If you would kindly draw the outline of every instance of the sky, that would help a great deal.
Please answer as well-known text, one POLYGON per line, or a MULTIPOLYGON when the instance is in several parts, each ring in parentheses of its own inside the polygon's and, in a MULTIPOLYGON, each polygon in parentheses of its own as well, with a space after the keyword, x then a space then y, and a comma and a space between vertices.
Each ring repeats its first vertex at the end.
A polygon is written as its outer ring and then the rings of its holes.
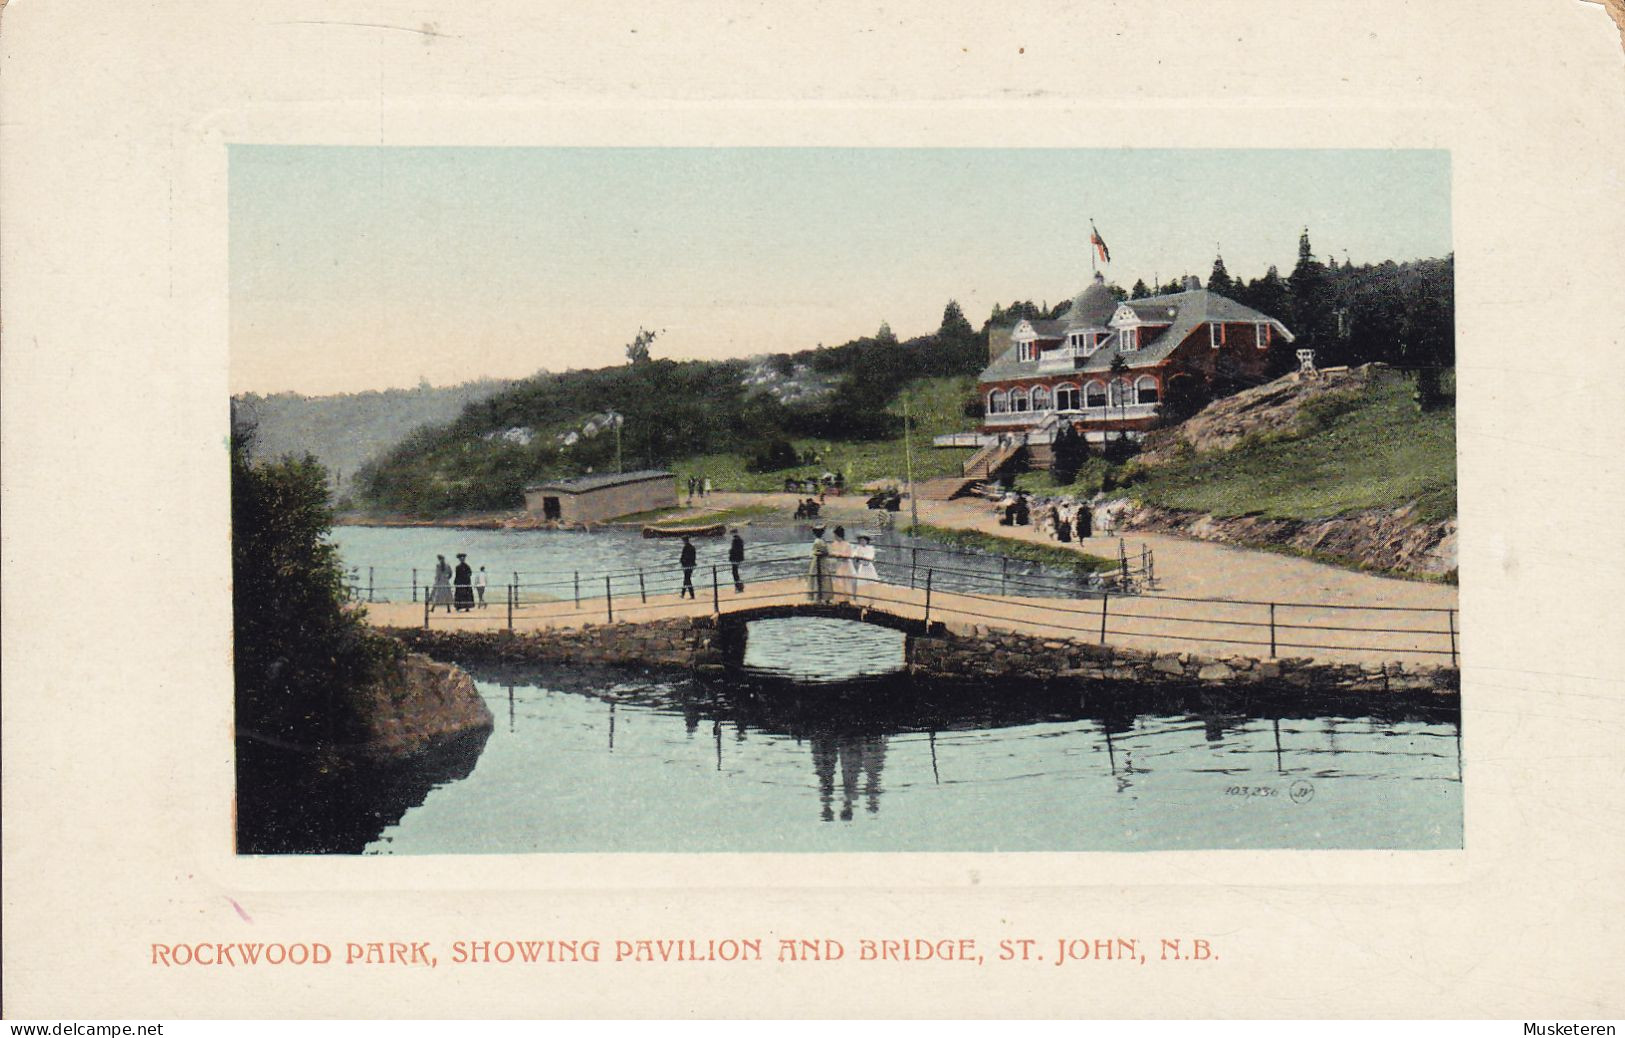
POLYGON ((979 327, 995 302, 1055 302, 1078 293, 1090 279, 1090 219, 1112 252, 1103 273, 1117 284, 1208 274, 1219 249, 1232 276, 1257 277, 1274 263, 1285 276, 1295 264, 1299 232, 1307 225, 1317 256, 1361 263, 1443 256, 1451 251, 1449 155, 1435 150, 1166 150, 765 148, 435 148, 232 145, 229 154, 231 390, 237 392, 337 393, 616 365, 640 327, 656 330, 655 357, 716 359, 833 345, 874 332, 884 320, 902 338, 936 331, 949 298, 979 327))

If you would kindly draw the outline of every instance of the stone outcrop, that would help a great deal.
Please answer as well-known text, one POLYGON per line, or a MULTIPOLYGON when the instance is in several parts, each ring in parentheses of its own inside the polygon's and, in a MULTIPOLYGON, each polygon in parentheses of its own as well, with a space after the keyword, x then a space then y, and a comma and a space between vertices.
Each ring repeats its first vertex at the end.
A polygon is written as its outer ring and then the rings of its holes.
POLYGON ((419 653, 408 653, 390 673, 364 690, 361 699, 364 736, 360 751, 364 756, 382 759, 405 757, 425 751, 436 744, 467 733, 493 727, 493 718, 469 675, 457 667, 419 653))
POLYGON ((1305 404, 1330 395, 1351 395, 1363 392, 1370 383, 1379 379, 1397 377, 1392 370, 1376 363, 1355 368, 1330 370, 1304 379, 1295 372, 1216 401, 1179 425, 1151 433, 1137 459, 1144 465, 1156 465, 1175 460, 1192 451, 1200 452, 1231 449, 1248 436, 1280 433, 1298 424, 1305 404))
POLYGON ((1456 520, 1424 521, 1416 517, 1414 505, 1395 509, 1372 509, 1324 519, 1282 519, 1259 516, 1219 517, 1204 513, 1121 501, 1108 504, 1115 518, 1113 532, 1133 531, 1167 533, 1208 541, 1258 548, 1285 547, 1311 554, 1359 564, 1374 569, 1416 575, 1443 575, 1458 569, 1456 520))

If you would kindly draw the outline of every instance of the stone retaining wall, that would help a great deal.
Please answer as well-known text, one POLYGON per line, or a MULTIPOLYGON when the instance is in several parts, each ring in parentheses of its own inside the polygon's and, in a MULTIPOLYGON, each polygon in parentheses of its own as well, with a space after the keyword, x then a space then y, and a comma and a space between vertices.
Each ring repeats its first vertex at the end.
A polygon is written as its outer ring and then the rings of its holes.
MULTIPOLYGON (((1036 681, 1099 681, 1187 687, 1192 685, 1243 686, 1268 684, 1321 692, 1429 692, 1452 695, 1459 691, 1458 669, 1422 663, 1352 664, 1321 663, 1305 658, 1261 659, 1236 655, 1218 658, 1183 652, 1156 652, 1029 636, 978 626, 970 634, 953 634, 937 626, 928 634, 911 635, 906 648, 909 671, 919 677, 953 679, 989 677, 1036 681)), ((725 644, 725 631, 709 616, 517 633, 398 629, 391 632, 413 648, 440 659, 680 667, 718 673, 743 646, 725 644)))
POLYGON ((578 628, 550 629, 516 633, 410 629, 393 629, 389 632, 413 648, 440 659, 480 659, 500 661, 696 667, 720 667, 724 657, 717 643, 717 628, 711 617, 681 617, 637 623, 591 624, 578 628))
POLYGON ((1182 652, 1164 653, 1026 636, 978 626, 970 636, 938 632, 910 639, 909 664, 915 674, 937 677, 984 677, 1047 680, 1113 681, 1184 686, 1195 684, 1229 685, 1282 684, 1320 692, 1434 692, 1451 695, 1459 691, 1459 670, 1427 664, 1321 664, 1306 658, 1259 659, 1240 655, 1217 658, 1182 652))

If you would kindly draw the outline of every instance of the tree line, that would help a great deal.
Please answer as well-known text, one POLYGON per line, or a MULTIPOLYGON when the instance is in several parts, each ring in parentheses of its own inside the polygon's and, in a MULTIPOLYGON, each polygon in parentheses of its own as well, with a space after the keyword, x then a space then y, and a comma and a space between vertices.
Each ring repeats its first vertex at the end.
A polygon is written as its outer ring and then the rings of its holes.
MULTIPOLYGON (((1035 304, 1031 299, 996 305, 978 330, 955 300, 948 301, 936 332, 901 341, 885 322, 875 333, 835 346, 774 355, 766 361, 785 376, 803 366, 831 385, 830 391, 792 404, 744 382, 750 361, 678 361, 657 357, 658 333, 641 329, 627 346, 628 363, 616 367, 538 375, 464 407, 455 421, 417 430, 357 474, 363 501, 380 509, 434 513, 517 507, 525 485, 538 479, 623 468, 664 467, 679 459, 714 453, 741 453, 755 458, 759 469, 778 469, 795 456, 792 439, 883 440, 899 435, 902 421, 890 405, 911 378, 976 374, 986 365, 991 332, 1025 318, 1058 318, 1071 302, 1035 304), (567 446, 554 435, 562 422, 609 410, 625 416, 620 432, 580 438, 567 446), (538 431, 530 443, 510 443, 499 434, 516 426, 538 431)), ((1275 266, 1250 281, 1232 276, 1216 257, 1207 288, 1284 321, 1297 337, 1293 344, 1278 338, 1267 359, 1267 378, 1295 368, 1297 348, 1313 348, 1320 366, 1381 361, 1415 373, 1419 405, 1433 408, 1444 402, 1440 372, 1454 364, 1453 257, 1359 266, 1318 260, 1304 231, 1293 271, 1283 279, 1275 266)), ((1118 300, 1183 290, 1178 281, 1150 287, 1141 280, 1130 289, 1109 285, 1118 300)), ((1220 373, 1219 394, 1244 389, 1245 379, 1220 373)))

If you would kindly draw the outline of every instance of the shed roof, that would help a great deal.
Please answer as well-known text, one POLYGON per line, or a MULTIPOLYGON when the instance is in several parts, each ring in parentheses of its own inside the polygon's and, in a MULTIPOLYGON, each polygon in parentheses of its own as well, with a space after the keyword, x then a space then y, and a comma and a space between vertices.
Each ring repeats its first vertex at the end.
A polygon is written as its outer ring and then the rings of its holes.
POLYGON ((526 487, 526 491, 554 491, 573 494, 598 490, 627 484, 660 479, 673 479, 673 473, 663 470, 639 470, 631 472, 587 475, 540 482, 526 487))

